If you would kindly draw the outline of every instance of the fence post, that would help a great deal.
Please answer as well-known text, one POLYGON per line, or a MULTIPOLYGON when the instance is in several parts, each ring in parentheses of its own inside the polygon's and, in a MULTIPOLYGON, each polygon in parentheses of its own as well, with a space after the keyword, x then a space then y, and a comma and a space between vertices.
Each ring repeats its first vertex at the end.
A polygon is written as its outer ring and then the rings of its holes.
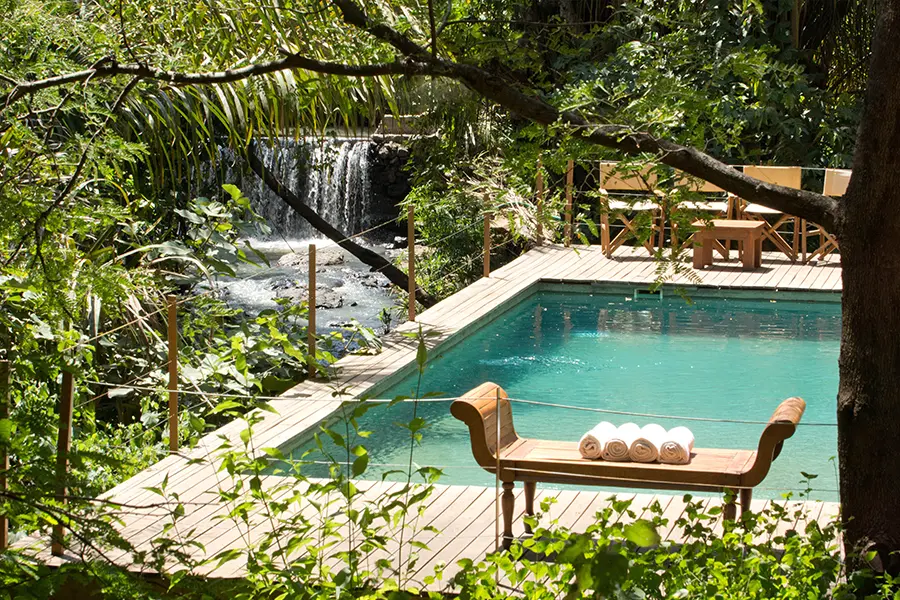
POLYGON ((574 160, 569 160, 567 164, 566 183, 566 197, 565 220, 565 227, 564 242, 566 247, 571 246, 572 226, 572 200, 573 192, 574 170, 574 160))
MULTIPOLYGON (((10 407, 10 392, 9 388, 10 378, 9 362, 3 359, 0 363, 0 420, 9 419, 10 407)), ((0 492, 4 492, 8 491, 7 474, 9 467, 9 459, 6 444, 0 450, 0 492)), ((4 551, 8 547, 9 537, 9 523, 7 515, 4 513, 0 515, 0 552, 4 551)))
POLYGON ((415 239, 414 216, 414 208, 411 203, 408 207, 408 288, 409 298, 408 319, 415 322, 416 314, 416 304, 415 259, 415 239))
MULTIPOLYGON (((57 496, 62 505, 66 505, 67 486, 66 486, 68 458, 71 441, 72 418, 74 391, 74 381, 72 371, 64 370, 62 376, 62 384, 60 398, 59 424, 56 468, 57 496)), ((61 522, 55 525, 52 532, 51 551, 52 556, 61 556, 64 551, 63 541, 64 537, 64 528, 61 522)))
POLYGON ((308 322, 307 333, 308 355, 308 378, 313 379, 316 375, 316 305, 316 244, 310 244, 308 248, 308 322))
POLYGON ((484 217, 484 246, 483 269, 483 277, 490 277, 490 270, 491 238, 491 216, 489 212, 485 212, 484 217))
POLYGON ((802 5, 802 0, 794 0, 793 7, 791 13, 791 29, 792 43, 794 48, 797 49, 800 47, 800 13, 802 5))
POLYGON ((178 383, 178 353, 177 330, 177 298, 170 294, 167 298, 168 310, 167 330, 168 342, 168 372, 169 376, 168 385, 168 414, 169 436, 169 449, 171 453, 178 452, 178 393, 177 389, 178 383))
POLYGON ((544 181, 542 167, 542 160, 539 155, 537 164, 536 185, 537 204, 536 209, 536 216, 537 220, 536 227, 536 241, 537 245, 542 245, 543 241, 543 226, 542 222, 544 197, 544 181))

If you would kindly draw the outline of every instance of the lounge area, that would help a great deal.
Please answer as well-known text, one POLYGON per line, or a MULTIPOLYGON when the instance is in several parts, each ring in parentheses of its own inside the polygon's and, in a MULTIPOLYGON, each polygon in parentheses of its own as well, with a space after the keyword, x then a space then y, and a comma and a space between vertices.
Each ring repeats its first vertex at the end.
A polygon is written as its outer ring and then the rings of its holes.
MULTIPOLYGON (((690 246, 697 237, 700 222, 708 225, 711 221, 747 221, 760 224, 760 250, 780 252, 790 260, 804 264, 820 261, 840 249, 835 237, 818 224, 755 203, 751 203, 712 184, 655 164, 638 165, 603 161, 598 165, 578 165, 586 173, 583 188, 576 189, 573 174, 576 166, 573 160, 568 162, 565 187, 567 230, 570 236, 574 197, 581 193, 600 197, 596 207, 599 224, 599 242, 607 256, 626 244, 642 247, 651 255, 657 250, 690 246)), ((845 169, 811 169, 792 166, 737 165, 738 169, 746 175, 769 184, 795 189, 810 189, 835 198, 843 197, 853 171, 845 169)), ((727 260, 730 246, 713 239, 712 248, 727 260)), ((757 268, 759 252, 752 246, 750 259, 744 261, 745 268, 757 268)), ((705 250, 694 266, 700 268, 712 264, 705 250)), ((738 241, 736 251, 743 258, 744 246, 739 236, 729 238, 738 241)), ((584 205, 594 205, 588 199, 584 205)))

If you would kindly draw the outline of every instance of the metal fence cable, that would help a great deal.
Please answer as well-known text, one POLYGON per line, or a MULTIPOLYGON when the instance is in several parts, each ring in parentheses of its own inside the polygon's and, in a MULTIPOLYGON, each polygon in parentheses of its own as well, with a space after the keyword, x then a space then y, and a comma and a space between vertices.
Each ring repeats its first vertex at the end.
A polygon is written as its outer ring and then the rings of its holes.
MULTIPOLYGON (((575 405, 517 398, 508 398, 509 402, 552 408, 653 419, 756 425, 768 425, 769 421, 759 420, 671 415, 580 406, 575 405)), ((413 398, 396 399, 384 398, 321 398, 257 395, 213 392, 185 389, 176 389, 178 393, 237 399, 274 400, 293 400, 311 402, 325 402, 372 403, 385 404, 407 402, 430 402, 434 403, 451 402, 460 397, 421 398, 417 400, 413 398)), ((146 386, 130 386, 91 380, 85 383, 111 387, 119 387, 142 391, 166 393, 171 391, 167 388, 146 386)), ((829 422, 808 422, 800 421, 797 426, 822 427, 837 427, 837 423, 829 422)))

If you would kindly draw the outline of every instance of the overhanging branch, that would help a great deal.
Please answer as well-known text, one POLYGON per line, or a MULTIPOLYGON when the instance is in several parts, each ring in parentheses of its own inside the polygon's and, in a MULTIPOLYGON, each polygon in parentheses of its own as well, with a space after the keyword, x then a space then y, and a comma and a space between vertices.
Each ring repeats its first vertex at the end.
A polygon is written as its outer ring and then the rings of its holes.
POLYGON ((838 204, 835 199, 816 193, 770 184, 745 175, 734 168, 696 149, 656 137, 648 133, 635 131, 623 125, 599 125, 590 123, 577 113, 570 111, 562 112, 538 97, 523 93, 513 84, 480 67, 446 60, 430 56, 426 49, 396 30, 382 23, 373 24, 354 0, 333 0, 341 11, 346 23, 364 30, 408 56, 426 63, 421 74, 446 76, 462 82, 484 97, 523 117, 544 125, 562 123, 570 126, 574 134, 590 142, 631 154, 651 153, 659 155, 659 161, 713 184, 746 200, 758 203, 786 213, 799 216, 834 231, 838 204))
MULTIPOLYGON (((373 272, 381 272, 393 284, 401 289, 409 289, 409 281, 406 274, 384 257, 370 249, 358 244, 319 215, 316 211, 309 207, 289 188, 279 180, 257 155, 252 147, 247 147, 246 154, 248 165, 265 184, 275 194, 317 230, 369 266, 373 272)), ((427 308, 436 304, 436 300, 421 287, 417 285, 415 294, 418 302, 427 308)))
POLYGON ((114 61, 106 62, 85 70, 29 82, 18 82, 9 93, 0 98, 0 105, 5 107, 29 94, 42 90, 98 79, 124 75, 145 79, 163 81, 173 85, 193 85, 229 83, 261 75, 287 70, 298 69, 325 74, 350 77, 366 77, 388 75, 411 75, 424 74, 424 65, 408 60, 362 65, 352 65, 318 60, 295 54, 289 54, 280 59, 222 71, 197 73, 170 71, 141 64, 121 64, 114 61))
POLYGON ((346 23, 390 45, 407 58, 387 63, 352 65, 317 60, 296 54, 288 54, 281 59, 218 72, 194 73, 175 72, 138 64, 120 64, 113 61, 102 61, 90 69, 31 82, 19 82, 6 96, 0 96, 0 105, 6 106, 27 95, 42 90, 95 79, 124 75, 144 79, 164 81, 173 85, 220 84, 285 70, 298 69, 339 76, 364 77, 385 75, 444 76, 460 81, 484 97, 523 117, 544 125, 563 123, 569 126, 574 134, 590 142, 632 154, 655 153, 661 162, 709 182, 744 199, 804 218, 834 231, 838 204, 836 200, 819 194, 766 183, 747 176, 730 166, 698 150, 620 125, 600 125, 591 123, 573 111, 562 112, 538 97, 521 92, 513 84, 482 68, 433 56, 427 49, 385 23, 371 21, 355 0, 333 0, 346 23))

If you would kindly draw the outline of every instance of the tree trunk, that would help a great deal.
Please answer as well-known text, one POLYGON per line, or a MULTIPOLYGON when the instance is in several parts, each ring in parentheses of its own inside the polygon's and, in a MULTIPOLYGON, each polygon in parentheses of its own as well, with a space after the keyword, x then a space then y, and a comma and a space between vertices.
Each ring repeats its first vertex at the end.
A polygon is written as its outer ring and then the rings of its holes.
MULTIPOLYGON (((248 148, 246 152, 249 166, 265 183, 269 188, 317 230, 365 263, 374 271, 380 271, 395 285, 404 290, 408 290, 408 278, 406 274, 381 255, 350 240, 346 234, 338 230, 305 204, 267 168, 253 150, 248 148)), ((428 309, 437 302, 433 297, 425 292, 421 287, 416 286, 416 300, 428 309)))
POLYGON ((843 273, 843 320, 838 401, 838 445, 841 499, 845 531, 845 549, 851 567, 861 566, 865 552, 875 550, 879 556, 872 566, 897 574, 900 568, 900 475, 900 295, 900 184, 897 179, 900 167, 900 54, 895 45, 900 33, 900 0, 880 1, 865 103, 854 158, 852 179, 838 215, 843 273))

